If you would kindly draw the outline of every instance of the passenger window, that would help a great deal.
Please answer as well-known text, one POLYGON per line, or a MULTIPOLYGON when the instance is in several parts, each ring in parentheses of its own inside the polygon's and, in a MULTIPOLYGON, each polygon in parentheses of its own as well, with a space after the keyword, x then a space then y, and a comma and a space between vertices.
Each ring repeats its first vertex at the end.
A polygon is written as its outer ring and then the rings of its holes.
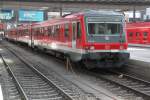
POLYGON ((132 37, 133 35, 132 31, 131 33, 130 31, 129 36, 132 37))
POLYGON ((54 29, 54 36, 57 37, 59 33, 59 25, 56 25, 54 29))
POLYGON ((69 24, 65 24, 65 32, 64 33, 65 37, 68 37, 69 35, 69 24))
POLYGON ((60 31, 58 30, 60 30, 60 26, 58 24, 56 27, 56 34, 59 34, 60 31))
POLYGON ((81 36, 81 26, 80 22, 77 22, 77 38, 80 38, 81 36))
POLYGON ((48 33, 48 27, 45 27, 44 29, 44 33, 47 37, 48 33))
POLYGON ((42 34, 43 30, 44 29, 40 28, 40 36, 42 34))
POLYGON ((145 32, 143 33, 144 37, 147 37, 148 33, 149 32, 145 32))
POLYGON ((138 32, 136 32, 136 36, 140 36, 140 33, 138 32))
POLYGON ((37 36, 41 35, 40 34, 40 29, 39 28, 35 29, 37 30, 37 36))
POLYGON ((54 35, 55 33, 55 26, 52 26, 51 34, 54 35))
POLYGON ((51 34, 51 26, 49 26, 48 29, 48 36, 52 35, 51 34))
POLYGON ((42 27, 41 29, 41 33, 44 37, 44 27, 42 27))

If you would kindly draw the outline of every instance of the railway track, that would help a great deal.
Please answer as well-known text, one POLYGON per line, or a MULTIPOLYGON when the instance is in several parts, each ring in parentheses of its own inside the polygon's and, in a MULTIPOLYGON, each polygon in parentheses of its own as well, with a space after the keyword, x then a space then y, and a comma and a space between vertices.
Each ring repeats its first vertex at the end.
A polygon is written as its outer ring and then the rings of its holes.
POLYGON ((136 93, 143 96, 144 97, 148 99, 150 99, 150 82, 148 81, 146 81, 142 79, 129 75, 125 74, 115 71, 111 71, 109 72, 116 74, 113 76, 109 78, 112 78, 113 81, 120 83, 120 84, 125 86, 125 87, 130 89, 136 93), (117 78, 116 76, 121 76, 117 78))
POLYGON ((6 66, 8 71, 12 77, 15 82, 18 89, 21 95, 21 99, 24 100, 32 100, 36 99, 39 100, 37 99, 41 100, 39 99, 47 100, 53 98, 55 100, 61 100, 63 98, 59 93, 58 94, 56 90, 52 90, 54 89, 48 85, 50 84, 48 84, 44 81, 38 76, 29 69, 25 67, 16 66, 10 67, 3 56, 1 56, 5 65, 6 66))
MULTIPOLYGON (((2 99, 7 100, 21 100, 21 95, 16 86, 14 83, 14 81, 13 81, 11 76, 9 74, 5 68, 3 63, 1 63, 0 66, 1 66, 2 74, 2 81, 3 95, 4 98, 2 99)), ((2 62, 3 62, 1 58, 0 60, 2 62)))
POLYGON ((120 73, 120 72, 107 70, 106 72, 101 72, 104 74, 100 74, 102 73, 95 71, 97 72, 93 71, 94 72, 88 71, 87 73, 91 75, 96 77, 97 78, 102 80, 103 84, 105 84, 104 86, 114 93, 126 100, 150 100, 150 82, 134 77, 126 74, 120 73))
MULTIPOLYGON (((150 83, 146 81, 133 77, 129 75, 126 75, 118 72, 110 71, 112 72, 108 71, 107 72, 95 71, 90 71, 83 69, 79 69, 80 71, 84 71, 81 73, 85 73, 90 76, 96 77, 98 79, 97 82, 98 83, 104 84, 101 86, 103 86, 115 94, 119 97, 122 98, 118 100, 150 100, 150 83)), ((37 65, 36 67, 38 67, 37 65)))
POLYGON ((1 55, 3 61, 8 71, 12 77, 16 84, 20 94, 21 94, 21 100, 86 100, 88 99, 79 93, 80 92, 74 91, 68 88, 62 83, 54 77, 53 76, 49 77, 46 76, 35 68, 35 66, 33 66, 29 63, 24 60, 24 59, 17 55, 13 52, 12 51, 10 52, 18 58, 17 63, 18 64, 14 64, 14 65, 7 62, 5 58, 6 54, 5 56, 1 55), (19 60, 20 60, 20 63, 18 63, 18 60, 19 60))

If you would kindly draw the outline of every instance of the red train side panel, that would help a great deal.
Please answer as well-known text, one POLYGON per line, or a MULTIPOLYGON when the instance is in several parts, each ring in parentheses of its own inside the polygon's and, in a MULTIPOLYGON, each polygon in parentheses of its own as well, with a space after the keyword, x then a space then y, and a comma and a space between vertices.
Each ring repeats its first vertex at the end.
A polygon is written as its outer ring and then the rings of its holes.
POLYGON ((150 44, 150 22, 136 22, 134 23, 128 23, 126 24, 127 28, 126 27, 127 31, 128 42, 134 44, 150 44))

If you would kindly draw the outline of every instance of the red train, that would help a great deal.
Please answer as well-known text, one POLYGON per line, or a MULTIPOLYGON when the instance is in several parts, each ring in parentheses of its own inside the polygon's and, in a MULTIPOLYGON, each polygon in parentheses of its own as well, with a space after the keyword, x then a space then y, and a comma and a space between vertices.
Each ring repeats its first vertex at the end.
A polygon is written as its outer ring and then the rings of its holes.
POLYGON ((4 32, 5 25, 2 23, 0 23, 0 41, 3 40, 4 32))
POLYGON ((127 28, 127 32, 128 42, 134 44, 150 44, 150 22, 135 22, 133 23, 127 23, 126 28, 127 28))
POLYGON ((4 24, 2 23, 0 23, 0 31, 3 31, 4 29, 4 24))
POLYGON ((23 42, 34 48, 41 48, 45 50, 48 50, 55 53, 56 54, 62 54, 68 57, 74 62, 80 62, 84 64, 88 68, 96 68, 96 67, 100 68, 121 67, 129 58, 129 54, 127 51, 127 46, 128 48, 127 42, 124 25, 125 26, 124 18, 123 14, 117 12, 109 11, 88 11, 86 12, 82 12, 69 15, 62 18, 56 19, 52 19, 47 21, 41 22, 34 24, 25 26, 21 26, 15 29, 8 30, 6 34, 7 38, 16 41, 23 42))

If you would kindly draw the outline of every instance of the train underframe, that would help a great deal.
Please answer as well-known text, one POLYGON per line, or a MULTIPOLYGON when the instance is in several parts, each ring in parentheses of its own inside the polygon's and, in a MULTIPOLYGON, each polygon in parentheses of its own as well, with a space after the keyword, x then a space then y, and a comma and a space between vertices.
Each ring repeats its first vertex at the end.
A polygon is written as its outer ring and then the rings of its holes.
MULTIPOLYGON (((127 52, 95 52, 93 53, 89 52, 82 54, 83 53, 79 53, 68 51, 63 52, 65 51, 61 49, 54 50, 50 50, 52 49, 47 48, 47 52, 49 52, 54 55, 59 57, 60 54, 61 56, 64 55, 66 59, 68 57, 71 61, 77 63, 75 62, 80 62, 80 63, 82 62, 86 68, 87 67, 88 69, 99 68, 120 68, 129 60, 130 54, 127 52)), ((40 47, 43 48, 45 47, 40 47)), ((46 50, 46 47, 45 48, 46 50)))
POLYGON ((67 57, 69 57, 72 62, 82 62, 85 66, 86 67, 89 69, 98 68, 119 68, 123 66, 128 60, 130 55, 128 52, 98 52, 90 53, 90 52, 83 54, 72 52, 63 52, 62 50, 54 51, 56 50, 51 50, 42 46, 40 47, 41 46, 34 46, 39 48, 37 49, 41 49, 40 48, 47 51, 47 50, 51 53, 57 56, 58 55, 63 55, 67 57))
POLYGON ((86 67, 89 69, 96 68, 119 68, 123 67, 124 64, 128 61, 130 54, 127 52, 113 52, 115 53, 111 52, 100 52, 98 53, 92 53, 82 54, 81 61, 85 66, 86 67))

